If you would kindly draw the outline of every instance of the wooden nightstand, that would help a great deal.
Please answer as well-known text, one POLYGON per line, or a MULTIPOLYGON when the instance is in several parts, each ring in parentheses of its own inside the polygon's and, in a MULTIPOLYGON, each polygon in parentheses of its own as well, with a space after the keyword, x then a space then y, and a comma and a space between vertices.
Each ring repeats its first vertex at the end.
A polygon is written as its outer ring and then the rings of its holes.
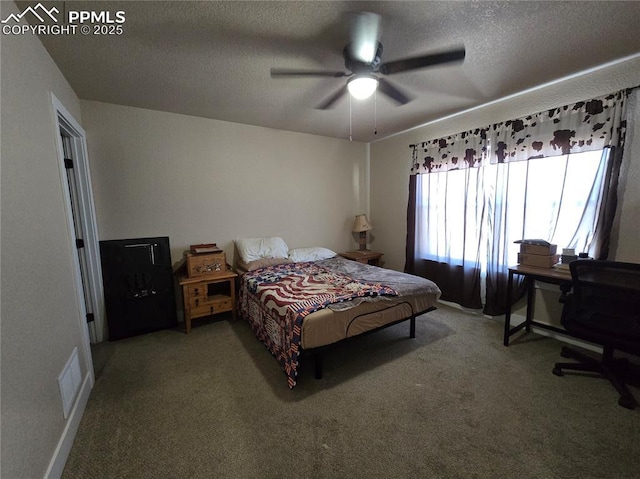
POLYGON ((353 251, 340 253, 340 256, 351 260, 376 266, 380 266, 383 253, 367 250, 360 251, 360 250, 353 251))
POLYGON ((236 304, 235 279, 238 275, 232 271, 228 271, 214 275, 189 278, 184 274, 178 275, 178 282, 182 287, 183 295, 186 332, 190 334, 192 318, 193 319, 231 311, 235 321, 236 317, 236 304))

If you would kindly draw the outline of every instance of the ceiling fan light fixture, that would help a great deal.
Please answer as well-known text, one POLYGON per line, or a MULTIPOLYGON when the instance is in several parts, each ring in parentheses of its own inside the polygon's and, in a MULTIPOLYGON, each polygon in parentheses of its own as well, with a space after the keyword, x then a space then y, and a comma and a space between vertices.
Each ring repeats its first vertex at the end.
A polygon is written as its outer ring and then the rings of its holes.
POLYGON ((347 86, 348 90, 353 97, 357 99, 365 99, 371 96, 377 88, 378 84, 378 80, 376 76, 368 74, 360 74, 362 75, 357 75, 347 81, 347 86))

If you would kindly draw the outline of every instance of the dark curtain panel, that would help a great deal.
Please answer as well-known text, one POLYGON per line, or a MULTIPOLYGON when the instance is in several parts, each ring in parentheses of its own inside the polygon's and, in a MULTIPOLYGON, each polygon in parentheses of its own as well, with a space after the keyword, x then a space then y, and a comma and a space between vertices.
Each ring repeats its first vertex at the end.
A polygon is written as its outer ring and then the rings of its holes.
POLYGON ((409 185, 409 196, 407 212, 407 238, 405 272, 427 278, 437 283, 442 292, 441 299, 459 304, 464 307, 474 309, 482 309, 481 294, 481 284, 480 269, 467 265, 454 265, 442 262, 421 258, 416 255, 416 206, 419 196, 417 192, 417 175, 411 175, 409 185))
POLYGON ((416 271, 416 257, 415 253, 416 249, 416 213, 417 195, 416 193, 417 175, 409 175, 409 188, 407 212, 407 225, 406 248, 406 257, 404 271, 411 274, 418 275, 416 271))
POLYGON ((438 262, 430 260, 421 260, 418 264, 417 274, 426 278, 431 278, 440 288, 442 292, 441 299, 447 301, 456 303, 466 308, 475 309, 482 309, 481 294, 480 269, 461 265, 451 265, 447 263, 438 262))
MULTIPOLYGON (((622 144, 618 147, 611 147, 609 153, 609 158, 603 194, 603 202, 598 220, 594 242, 593 255, 594 259, 604 260, 608 259, 611 237, 611 233, 617 206, 617 195, 620 169, 622 163, 623 149, 622 144)), ((622 126, 626 126, 626 121, 622 126)))

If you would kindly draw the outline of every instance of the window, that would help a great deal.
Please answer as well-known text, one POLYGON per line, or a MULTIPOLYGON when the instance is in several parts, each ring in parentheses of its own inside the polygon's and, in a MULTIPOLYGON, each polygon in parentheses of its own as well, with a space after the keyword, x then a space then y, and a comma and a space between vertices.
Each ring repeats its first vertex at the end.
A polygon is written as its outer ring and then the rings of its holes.
MULTIPOLYGON (((519 248, 514 244, 515 240, 538 238, 549 240, 560 248, 572 247, 578 252, 589 252, 594 233, 601 201, 608 154, 606 150, 595 151, 516 162, 485 165, 481 167, 417 175, 416 257, 457 266, 479 267, 482 285, 481 290, 485 292, 484 281, 491 261, 497 261, 497 268, 504 270, 510 265, 516 264, 519 248), (495 255, 496 249, 503 250, 495 255)), ((486 297, 482 292, 482 304, 486 297)))
MULTIPOLYGON (((426 228, 420 239, 421 257, 437 260, 446 258, 456 264, 461 264, 464 257, 473 257, 478 249, 465 239, 480 238, 481 231, 488 226, 482 224, 489 219, 485 213, 485 202, 508 202, 508 238, 514 240, 528 238, 553 238, 553 242, 561 247, 574 247, 578 251, 587 251, 593 233, 592 229, 580 225, 595 223, 600 197, 592 193, 601 191, 607 156, 601 150, 570 155, 466 169, 420 176, 421 200, 421 214, 425 220, 438 224, 437 228, 426 228), (499 175, 507 174, 506 191, 497 193, 499 175), (458 209, 461 199, 467 197, 467 207, 458 209)), ((517 260, 517 248, 511 248, 506 258, 507 264, 515 264, 517 260)))
POLYGON ((466 257, 476 260, 482 225, 484 219, 483 168, 469 168, 467 169, 450 171, 417 176, 418 183, 419 209, 417 213, 418 238, 417 257, 445 262, 455 265, 462 265, 466 257), (461 208, 461 201, 465 201, 465 206, 461 208))
POLYGON ((600 97, 554 108, 511 120, 492 124, 410 145, 412 150, 407 217, 407 271, 432 279, 441 287, 443 299, 471 308, 484 307, 485 314, 502 314, 506 308, 507 268, 517 262, 516 240, 540 238, 557 244, 559 248, 571 248, 599 259, 607 257, 617 198, 617 189, 626 129, 626 101, 629 91, 623 90, 600 97))
MULTIPOLYGON (((560 248, 567 247, 575 248, 579 252, 588 252, 594 232, 602 190, 607 158, 606 150, 518 162, 508 164, 510 191, 506 197, 508 201, 513 203, 509 209, 511 216, 507 222, 508 228, 506 233, 509 240, 528 238, 548 238, 560 248)), ((517 248, 511 248, 506 260, 510 266, 517 262, 517 248)))

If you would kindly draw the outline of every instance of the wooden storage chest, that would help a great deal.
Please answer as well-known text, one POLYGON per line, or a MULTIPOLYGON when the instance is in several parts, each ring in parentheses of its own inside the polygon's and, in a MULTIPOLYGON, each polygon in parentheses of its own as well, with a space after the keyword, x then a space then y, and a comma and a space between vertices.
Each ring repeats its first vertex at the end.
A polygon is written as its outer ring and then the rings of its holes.
POLYGON ((186 256, 186 264, 187 274, 189 278, 197 278, 207 276, 214 276, 226 273, 227 269, 226 256, 224 252, 209 253, 195 254, 187 251, 186 256))

